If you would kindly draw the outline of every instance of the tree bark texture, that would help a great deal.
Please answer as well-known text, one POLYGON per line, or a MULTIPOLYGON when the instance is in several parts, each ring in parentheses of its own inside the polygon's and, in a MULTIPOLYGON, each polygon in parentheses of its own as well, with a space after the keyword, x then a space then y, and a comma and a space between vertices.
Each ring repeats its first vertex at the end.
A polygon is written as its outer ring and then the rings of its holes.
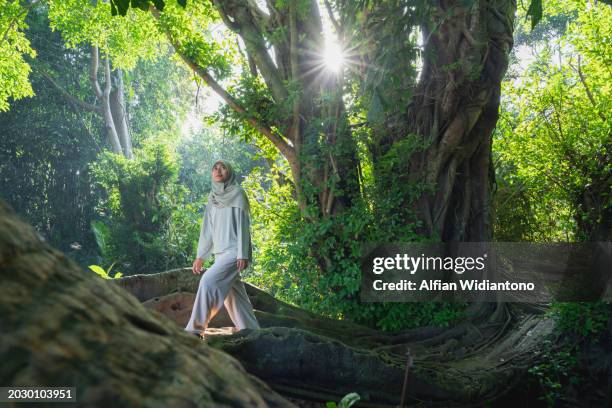
POLYGON ((110 94, 109 103, 115 128, 119 138, 124 156, 129 159, 133 159, 133 153, 131 137, 128 126, 124 95, 125 89, 124 91, 123 73, 121 69, 114 69, 112 77, 113 88, 110 94))
POLYGON ((121 70, 117 70, 111 71, 110 62, 107 56, 104 60, 104 87, 101 86, 98 79, 98 72, 100 63, 99 58, 99 51, 97 46, 93 46, 91 53, 90 81, 94 89, 95 95, 101 100, 100 112, 103 117, 111 150, 115 153, 123 155, 129 159, 133 159, 131 136, 129 133, 125 111, 124 94, 124 88, 121 70))
POLYGON ((133 296, 116 285, 80 268, 63 254, 41 241, 34 230, 22 221, 0 200, 0 350, 0 382, 5 386, 76 387, 78 404, 86 406, 157 406, 294 407, 292 403, 281 397, 260 380, 248 373, 236 359, 203 343, 194 336, 186 333, 162 315, 150 312, 133 296))
POLYGON ((423 65, 417 85, 409 90, 413 95, 411 101, 399 115, 389 118, 386 123, 389 132, 379 135, 371 146, 374 165, 397 143, 414 136, 425 146, 404 159, 404 165, 399 168, 400 180, 410 183, 425 182, 424 191, 414 204, 416 212, 423 223, 422 233, 447 241, 488 241, 492 239, 491 215, 491 197, 494 175, 491 159, 491 135, 498 118, 501 82, 508 65, 508 56, 513 43, 513 23, 516 4, 514 0, 479 0, 469 3, 450 0, 442 0, 430 11, 427 21, 421 25, 424 42, 423 65))
MULTIPOLYGON (((359 392, 363 406, 394 407, 399 404, 404 378, 408 349, 415 365, 410 369, 407 384, 408 401, 433 406, 456 406, 501 401, 509 390, 516 389, 525 378, 523 374, 533 359, 537 357, 543 340, 552 334, 553 320, 543 315, 534 315, 516 307, 510 313, 478 323, 464 322, 450 328, 428 327, 396 332, 382 332, 344 320, 326 318, 280 301, 255 286, 245 284, 262 330, 245 329, 233 335, 227 328, 233 325, 224 309, 213 318, 209 326, 209 344, 230 354, 240 360, 249 371, 265 381, 281 394, 320 402, 340 399, 349 392, 359 392)), ((149 308, 168 316, 183 327, 190 313, 201 276, 194 275, 186 268, 156 274, 127 276, 113 281, 135 296, 149 308)))
POLYGON ((417 89, 414 108, 408 110, 408 121, 412 131, 423 135, 432 144, 411 161, 411 173, 425 173, 428 182, 436 183, 436 193, 424 195, 417 204, 430 234, 436 234, 446 241, 488 241, 492 240, 491 213, 491 195, 494 178, 491 156, 492 133, 498 118, 501 82, 508 65, 508 56, 513 43, 513 23, 516 4, 514 0, 475 1, 471 8, 460 7, 461 2, 445 2, 433 19, 439 29, 435 32, 425 30, 424 35, 431 38, 425 49, 435 51, 436 61, 425 59, 423 78, 417 89), (445 70, 441 68, 457 62, 462 63, 458 69, 445 70))

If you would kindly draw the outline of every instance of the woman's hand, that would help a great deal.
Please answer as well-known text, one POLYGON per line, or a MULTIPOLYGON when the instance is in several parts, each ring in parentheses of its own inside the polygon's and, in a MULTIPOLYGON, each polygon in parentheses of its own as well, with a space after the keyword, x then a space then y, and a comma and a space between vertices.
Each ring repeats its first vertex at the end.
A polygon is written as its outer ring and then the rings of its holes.
POLYGON ((238 271, 240 271, 247 268, 248 264, 248 259, 238 259, 237 262, 237 267, 238 271))
POLYGON ((192 273, 197 275, 201 273, 200 272, 202 268, 203 260, 200 258, 196 258, 193 263, 192 269, 192 273))

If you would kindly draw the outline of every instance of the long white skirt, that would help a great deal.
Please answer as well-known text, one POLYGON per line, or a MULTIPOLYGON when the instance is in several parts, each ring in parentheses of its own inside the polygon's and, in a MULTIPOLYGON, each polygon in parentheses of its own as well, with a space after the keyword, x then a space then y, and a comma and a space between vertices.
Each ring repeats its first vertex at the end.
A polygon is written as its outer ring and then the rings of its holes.
POLYGON ((253 311, 252 305, 249 299, 237 268, 237 253, 234 248, 215 255, 215 262, 209 269, 204 272, 200 280, 198 291, 196 295, 190 319, 184 330, 194 333, 203 333, 211 319, 225 306, 232 321, 238 329, 260 327, 253 311))

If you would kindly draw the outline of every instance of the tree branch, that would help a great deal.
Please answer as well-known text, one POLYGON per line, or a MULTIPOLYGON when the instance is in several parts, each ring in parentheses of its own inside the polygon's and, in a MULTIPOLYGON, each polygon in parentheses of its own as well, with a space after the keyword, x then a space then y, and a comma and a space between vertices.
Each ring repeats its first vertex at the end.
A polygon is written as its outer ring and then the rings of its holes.
POLYGON ((324 0, 324 3, 326 7, 330 20, 335 28, 339 36, 341 36, 343 32, 341 25, 338 22, 333 14, 333 11, 331 5, 328 0, 324 0))
MULTIPOLYGON (((298 37, 297 30, 296 11, 293 2, 290 11, 290 69, 292 78, 295 80, 299 77, 299 72, 297 48, 298 37)), ((300 131, 300 98, 296 95, 294 98, 292 110, 292 121, 289 136, 297 150, 299 155, 299 149, 301 145, 301 140, 299 140, 300 131)))
POLYGON ((239 0, 230 1, 212 0, 219 13, 230 29, 242 37, 248 52, 253 58, 266 84, 270 90, 275 102, 282 103, 288 96, 288 92, 284 85, 278 70, 271 58, 260 31, 255 22, 255 18, 251 12, 248 4, 239 0))
POLYGON ((602 120, 605 122, 607 121, 607 118, 599 108, 595 100, 590 88, 587 83, 583 73, 581 69, 581 57, 579 54, 577 62, 578 62, 577 69, 570 64, 577 72, 579 76, 580 81, 585 89, 588 98, 602 120))
POLYGON ((88 103, 81 100, 77 98, 71 94, 64 88, 55 81, 46 71, 41 68, 35 67, 34 69, 56 89, 67 101, 88 111, 94 112, 99 114, 103 114, 101 108, 88 103))
POLYGON ((292 160, 295 156, 293 148, 284 140, 271 129, 260 123, 254 118, 220 85, 216 81, 206 70, 195 63, 182 53, 176 50, 186 64, 200 76, 206 84, 212 88, 233 110, 242 115, 247 123, 252 126, 269 139, 288 160, 292 160))
POLYGON ((14 26, 16 22, 20 19, 26 14, 27 14, 30 8, 36 4, 37 4, 38 0, 32 0, 31 3, 26 5, 20 6, 22 9, 11 21, 8 25, 4 33, 0 42, 1 43, 7 40, 8 36, 9 33, 14 26))
POLYGON ((254 18, 254 20, 261 31, 269 32, 270 24, 271 17, 263 12, 259 7, 256 0, 246 0, 248 6, 250 11, 254 18))
POLYGON ((95 94, 99 98, 103 98, 103 94, 99 83, 97 77, 98 70, 99 64, 99 51, 97 46, 92 46, 91 52, 90 75, 90 80, 92 84, 95 94))
MULTIPOLYGON (((169 30, 166 27, 164 30, 168 39, 173 46, 175 51, 188 66, 216 93, 236 112, 243 116, 244 120, 272 142, 290 163, 295 162, 296 158, 295 152, 292 146, 288 144, 286 140, 269 127, 261 123, 252 115, 230 94, 210 75, 206 69, 188 57, 182 50, 181 46, 172 36, 169 30)), ((158 10, 151 6, 150 10, 154 17, 159 20, 160 14, 158 10)))
POLYGON ((110 93, 112 84, 111 81, 111 74, 109 57, 107 56, 106 55, 105 62, 104 71, 105 81, 104 95, 108 100, 110 93))
POLYGON ((109 101, 111 88, 110 67, 109 56, 105 58, 105 82, 104 92, 101 88, 97 78, 99 63, 99 51, 97 46, 93 46, 91 54, 90 79, 96 96, 101 99, 102 105, 101 110, 105 123, 110 144, 114 153, 123 154, 123 152, 116 129, 112 115, 109 101))
POLYGON ((237 39, 236 43, 239 51, 242 56, 247 60, 250 72, 253 77, 257 77, 258 75, 257 68, 255 62, 248 53, 244 52, 243 51, 241 46, 240 45, 240 41, 237 41, 240 39, 237 39))

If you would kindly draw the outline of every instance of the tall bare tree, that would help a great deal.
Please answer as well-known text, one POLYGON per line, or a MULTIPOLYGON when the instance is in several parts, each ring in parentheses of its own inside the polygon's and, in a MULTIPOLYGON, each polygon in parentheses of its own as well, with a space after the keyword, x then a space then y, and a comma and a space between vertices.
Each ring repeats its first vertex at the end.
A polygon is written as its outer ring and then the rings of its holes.
POLYGON ((108 57, 100 59, 100 54, 97 46, 92 46, 91 51, 91 58, 89 78, 96 97, 101 104, 91 104, 74 96, 63 87, 46 71, 38 69, 42 76, 53 86, 57 89, 64 98, 76 108, 84 109, 100 115, 104 119, 109 147, 115 153, 122 154, 129 159, 133 158, 132 140, 128 125, 124 95, 123 73, 121 69, 112 70, 110 61, 108 57), (104 83, 100 84, 99 75, 100 64, 103 66, 104 83))

